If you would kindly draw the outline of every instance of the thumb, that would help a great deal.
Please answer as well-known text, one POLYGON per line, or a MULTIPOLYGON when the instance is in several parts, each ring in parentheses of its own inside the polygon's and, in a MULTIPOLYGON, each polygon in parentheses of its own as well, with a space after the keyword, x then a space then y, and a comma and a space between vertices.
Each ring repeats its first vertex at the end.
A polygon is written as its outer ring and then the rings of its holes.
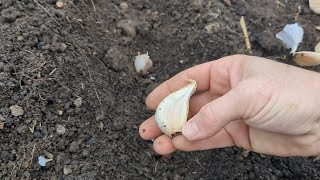
POLYGON ((226 94, 207 104, 201 108, 199 112, 186 123, 182 130, 182 134, 189 140, 192 141, 205 139, 212 136, 216 134, 230 122, 233 120, 240 119, 244 112, 244 108, 248 102, 243 100, 244 98, 234 88, 226 94))

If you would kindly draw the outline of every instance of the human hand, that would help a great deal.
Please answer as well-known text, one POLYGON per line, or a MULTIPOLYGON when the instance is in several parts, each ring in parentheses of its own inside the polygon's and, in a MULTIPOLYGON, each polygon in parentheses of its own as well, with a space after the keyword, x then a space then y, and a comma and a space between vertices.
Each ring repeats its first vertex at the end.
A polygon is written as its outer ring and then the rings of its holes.
POLYGON ((155 110, 160 101, 172 92, 185 86, 186 79, 195 79, 198 84, 197 91, 190 100, 189 120, 183 128, 182 135, 171 138, 163 134, 158 127, 153 116, 142 123, 139 129, 140 136, 146 140, 154 139, 153 149, 160 154, 169 154, 177 150, 186 151, 192 151, 235 146, 235 145, 254 152, 280 156, 315 156, 320 154, 320 109, 320 75, 317 73, 267 59, 252 56, 234 55, 199 65, 186 70, 167 80, 150 93, 145 103, 149 109, 155 110))

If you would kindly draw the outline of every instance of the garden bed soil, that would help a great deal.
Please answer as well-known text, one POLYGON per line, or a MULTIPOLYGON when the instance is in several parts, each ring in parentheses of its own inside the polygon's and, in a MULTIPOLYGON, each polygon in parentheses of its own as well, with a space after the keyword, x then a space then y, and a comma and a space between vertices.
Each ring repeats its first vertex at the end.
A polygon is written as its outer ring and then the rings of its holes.
MULTIPOLYGON (((125 3, 117 0, 64 0, 64 7, 60 9, 56 7, 56 0, 38 0, 39 4, 32 0, 0 0, 0 120, 5 125, 0 131, 0 179, 186 179, 320 179, 320 163, 314 158, 266 156, 235 147, 195 152, 177 152, 169 156, 158 156, 152 149, 152 142, 145 141, 139 137, 138 128, 143 121, 154 113, 146 108, 145 99, 149 92, 162 82, 179 72, 192 66, 233 54, 248 54, 239 22, 241 15, 245 18, 252 47, 252 55, 264 57, 285 63, 295 65, 287 56, 289 51, 275 38, 275 34, 283 29, 286 24, 299 22, 305 30, 305 36, 299 48, 305 50, 312 50, 319 40, 319 32, 313 27, 320 25, 319 16, 310 11, 307 1, 267 0, 263 1, 247 0, 231 0, 231 6, 219 0, 162 1, 158 0, 132 0, 125 3), (155 65, 149 74, 143 75, 136 73, 133 65, 134 57, 140 53, 148 53, 155 65), (13 116, 9 106, 17 105, 23 109, 23 115, 13 116), (51 159, 43 168, 36 161, 39 155, 51 159)), ((319 71, 319 67, 313 67, 309 70, 319 71)))

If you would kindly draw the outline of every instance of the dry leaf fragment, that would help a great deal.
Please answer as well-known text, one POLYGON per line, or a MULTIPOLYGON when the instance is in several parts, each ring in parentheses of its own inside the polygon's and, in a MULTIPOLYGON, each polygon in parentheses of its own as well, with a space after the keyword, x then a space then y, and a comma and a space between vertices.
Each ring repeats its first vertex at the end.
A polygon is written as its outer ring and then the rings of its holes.
POLYGON ((308 51, 300 51, 302 52, 298 52, 294 53, 293 58, 293 59, 298 65, 303 66, 315 66, 320 64, 320 53, 308 51))
POLYGON ((0 129, 3 129, 4 127, 4 123, 2 122, 0 122, 0 129))

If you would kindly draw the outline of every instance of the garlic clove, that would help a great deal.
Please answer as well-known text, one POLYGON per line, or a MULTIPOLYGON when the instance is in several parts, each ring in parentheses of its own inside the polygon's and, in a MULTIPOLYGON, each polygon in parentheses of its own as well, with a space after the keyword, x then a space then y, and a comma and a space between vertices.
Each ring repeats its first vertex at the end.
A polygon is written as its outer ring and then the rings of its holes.
POLYGON ((318 0, 309 0, 309 6, 312 11, 317 14, 320 14, 320 1, 318 0))
POLYGON ((298 65, 303 66, 315 66, 320 64, 320 53, 308 51, 300 51, 302 52, 298 52, 294 53, 293 58, 293 59, 298 65))
POLYGON ((156 123, 163 133, 171 137, 175 135, 180 132, 181 132, 183 126, 187 121, 188 114, 189 110, 189 100, 196 90, 197 86, 197 82, 195 80, 187 79, 190 83, 181 89, 172 93, 166 97, 166 98, 161 101, 156 110, 155 117, 156 123))
POLYGON ((146 74, 148 74, 148 70, 153 67, 153 63, 150 58, 148 54, 142 54, 140 55, 139 53, 139 55, 135 57, 135 63, 134 61, 135 68, 137 73, 146 74))
POLYGON ((318 53, 320 53, 320 41, 315 47, 314 51, 318 53))

